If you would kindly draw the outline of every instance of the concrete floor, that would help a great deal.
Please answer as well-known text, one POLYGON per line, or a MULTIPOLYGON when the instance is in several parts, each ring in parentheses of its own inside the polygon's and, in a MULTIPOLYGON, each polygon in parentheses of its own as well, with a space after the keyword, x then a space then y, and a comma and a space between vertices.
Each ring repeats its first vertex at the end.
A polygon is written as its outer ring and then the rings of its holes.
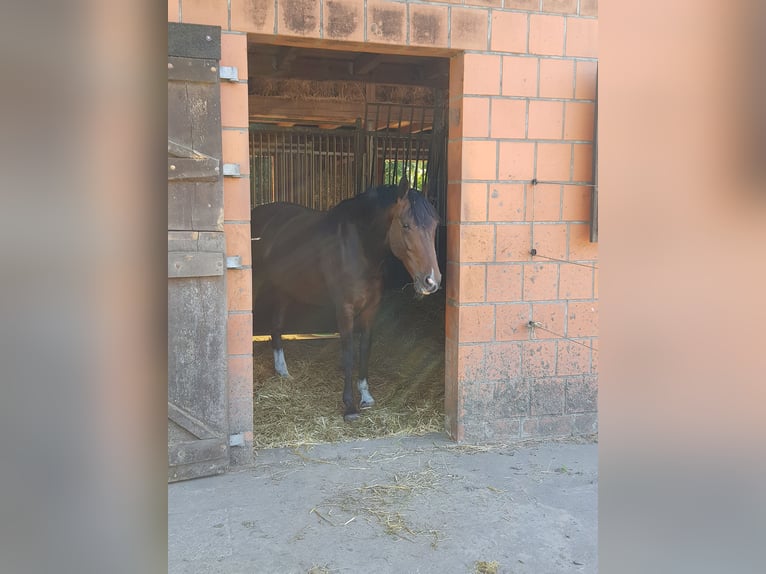
POLYGON ((427 573, 450 574, 482 572, 513 573, 597 572, 597 443, 576 441, 538 443, 512 447, 475 447, 455 445, 442 435, 321 445, 298 451, 279 449, 257 452, 255 466, 226 475, 172 484, 168 486, 169 573, 261 573, 270 574, 313 573, 427 573))

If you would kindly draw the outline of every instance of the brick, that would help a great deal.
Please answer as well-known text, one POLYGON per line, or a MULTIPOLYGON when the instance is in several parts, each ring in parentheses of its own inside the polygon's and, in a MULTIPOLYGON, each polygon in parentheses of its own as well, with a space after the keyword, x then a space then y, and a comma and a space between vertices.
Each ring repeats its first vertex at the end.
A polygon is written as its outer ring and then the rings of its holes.
POLYGON ((447 204, 446 209, 447 223, 459 223, 460 219, 461 201, 461 183, 447 183, 447 204))
POLYGON ((581 140, 593 141, 594 129, 594 115, 595 105, 591 103, 567 102, 565 108, 565 118, 564 139, 581 140))
POLYGON ((562 186, 557 184, 541 184, 531 185, 527 185, 527 194, 532 207, 527 209, 527 221, 559 221, 561 212, 561 190, 562 186))
POLYGON ((536 322, 540 322, 545 330, 541 329, 535 329, 534 336, 535 339, 546 339, 557 338, 565 334, 566 328, 566 320, 567 316, 564 303, 532 303, 532 319, 536 322))
POLYGON ((231 26, 232 30, 257 33, 274 34, 275 26, 275 3, 271 0, 231 0, 231 26))
POLYGON ((568 264, 570 265, 560 265, 559 278, 559 299, 589 299, 594 297, 593 286, 593 269, 585 266, 568 264))
MULTIPOLYGON (((491 265, 487 266, 486 289, 486 297, 488 302, 512 302, 521 300, 522 290, 522 269, 520 265, 491 265)), ((497 311, 499 323, 499 307, 497 311)))
POLYGON ((248 398, 252 399, 253 393, 253 358, 251 354, 250 356, 229 356, 227 361, 228 365, 227 377, 228 381, 230 399, 239 400, 243 400, 248 398))
POLYGON ((596 86, 597 66, 597 62, 581 61, 576 62, 575 79, 575 98, 579 99, 596 100, 596 86))
MULTIPOLYGON (((599 271, 597 268, 593 269, 594 275, 594 280, 593 287, 594 291, 593 298, 598 300, 599 298, 599 271)), ((570 248, 570 252, 571 254, 571 250, 570 248)))
POLYGON ((564 187, 563 194, 563 208, 562 219, 568 221, 590 221, 592 188, 585 186, 579 186, 569 185, 564 187))
POLYGON ((236 431, 247 428, 252 428, 253 424, 253 397, 242 399, 230 400, 227 409, 229 422, 229 427, 232 431, 236 431))
POLYGON ((490 49, 494 51, 518 53, 527 53, 527 38, 528 16, 524 14, 511 12, 493 11, 491 19, 491 42, 490 49))
MULTIPOLYGON (((487 379, 491 381, 499 381, 507 383, 508 387, 514 386, 510 381, 519 379, 521 374, 521 345, 517 342, 496 342, 485 345, 485 362, 487 379)), ((522 407, 521 412, 509 413, 510 414, 523 414, 526 409, 522 407)), ((511 399, 511 397, 502 397, 505 399, 511 399)))
POLYGON ((539 255, 557 259, 565 259, 567 252, 567 224, 537 224, 532 227, 533 241, 533 245, 539 255))
POLYGON ((575 14, 577 11, 578 0, 543 0, 543 12, 559 13, 566 14, 575 14))
POLYGON ((494 225, 460 225, 460 263, 479 262, 491 262, 494 258, 494 225))
POLYGON ((592 348, 591 353, 591 373, 595 375, 599 373, 598 362, 599 353, 598 351, 599 339, 595 338, 590 340, 590 344, 592 348))
POLYGON ((462 140, 453 140, 448 142, 448 156, 447 160, 448 166, 448 181, 460 181, 462 178, 462 140))
POLYGON ((494 305, 479 305, 477 306, 462 306, 458 308, 459 318, 458 333, 459 337, 458 340, 462 343, 491 341, 494 336, 495 325, 494 316, 494 305))
POLYGON ((523 97, 533 97, 537 95, 538 58, 503 56, 502 61, 503 72, 502 77, 502 95, 506 96, 523 97))
POLYGON ((251 265, 252 260, 251 253, 250 227, 249 223, 224 223, 224 228, 226 247, 226 255, 231 256, 240 255, 243 266, 251 265))
POLYGON ((540 59, 540 79, 539 96, 547 98, 572 98, 574 93, 574 84, 575 64, 573 60, 540 59))
POLYGON ((522 100, 493 98, 491 105, 491 138, 516 138, 520 139, 526 137, 526 102, 522 100))
POLYGON ((582 414, 575 414, 573 418, 573 432, 582 435, 590 435, 598 432, 598 415, 595 413, 584 413, 582 414))
POLYGON ((458 375, 460 380, 465 382, 470 381, 479 381, 484 378, 485 366, 485 358, 484 345, 460 345, 458 348, 458 375))
MULTIPOLYGON (((467 6, 477 6, 498 7, 502 7, 503 0, 465 0, 462 2, 453 2, 456 3, 461 3, 467 6)), ((438 0, 436 1, 442 1, 438 0)))
POLYGON ((501 142, 499 144, 498 179, 505 181, 527 181, 532 179, 534 175, 534 162, 535 144, 531 142, 501 142))
POLYGON ((564 103, 556 101, 529 101, 528 128, 528 138, 533 139, 554 139, 558 140, 562 138, 563 128, 563 117, 564 103))
POLYGON ((490 109, 490 102, 489 98, 481 98, 468 97, 463 98, 462 119, 462 131, 463 137, 488 137, 489 133, 490 109))
POLYGON ((221 108, 221 122, 223 127, 239 127, 247 129, 249 124, 249 118, 248 111, 249 105, 247 84, 243 83, 222 82, 220 86, 221 108))
POLYGON ((449 59, 449 82, 448 86, 449 98, 450 107, 455 102, 463 97, 464 87, 465 63, 465 54, 459 52, 459 54, 449 59))
POLYGON ((537 162, 537 178, 542 180, 565 181, 569 181, 572 159, 572 148, 571 144, 548 143, 538 143, 537 162))
POLYGON ((529 45, 529 52, 532 54, 560 56, 564 54, 564 17, 560 16, 532 14, 530 18, 529 45))
POLYGON ((222 157, 224 163, 236 163, 240 165, 240 173, 245 174, 250 174, 249 155, 249 146, 248 133, 246 129, 240 130, 224 130, 222 133, 222 157))
POLYGON ((546 415, 559 415, 564 413, 565 395, 565 384, 563 379, 543 379, 532 382, 530 386, 530 413, 533 416, 546 415))
POLYGON ((180 8, 180 0, 168 0, 168 22, 179 22, 180 8))
POLYGON ((497 146, 496 142, 491 140, 479 141, 469 141, 463 141, 462 148, 462 179, 467 180, 475 179, 482 180, 492 180, 497 179, 497 146))
POLYGON ((519 9, 521 10, 536 11, 539 9, 539 0, 504 0, 504 7, 506 8, 519 9))
POLYGON ((243 34, 222 33, 221 38, 221 66, 232 66, 237 68, 238 76, 239 80, 247 81, 248 77, 247 42, 247 36, 243 34))
POLYGON ((230 355, 240 355, 252 354, 252 313, 245 313, 243 314, 229 314, 227 320, 227 353, 230 355))
POLYGON ((182 5, 182 22, 198 24, 219 26, 224 29, 228 29, 228 4, 225 2, 219 2, 208 0, 183 0, 182 5))
POLYGON ((463 90, 465 94, 484 95, 500 95, 500 81, 501 57, 496 55, 478 54, 473 54, 469 53, 464 55, 464 77, 463 90))
POLYGON ((455 7, 451 11, 451 32, 450 47, 454 49, 469 50, 487 50, 488 34, 488 15, 487 10, 481 9, 468 9, 455 7))
POLYGON ((449 18, 447 6, 439 6, 421 5, 411 4, 410 9, 410 45, 448 47, 449 18))
POLYGON ((224 220, 229 220, 248 221, 250 218, 250 178, 224 178, 224 220))
POLYGON ((406 6, 402 4, 394 2, 387 2, 380 0, 369 0, 367 10, 367 40, 370 42, 376 42, 403 45, 406 41, 406 6))
POLYGON ((491 221, 510 222, 524 220, 524 184, 490 184, 488 219, 491 221))
POLYGON ((486 273, 486 265, 464 265, 460 264, 458 272, 459 279, 458 284, 459 289, 457 296, 453 298, 460 303, 476 303, 485 301, 486 273))
POLYGON ((356 41, 360 42, 364 41, 364 35, 365 31, 364 22, 364 9, 359 3, 352 0, 325 0, 323 9, 324 33, 325 38, 341 40, 356 41))
POLYGON ((561 375, 571 375, 588 374, 590 371, 590 349, 580 344, 570 341, 559 339, 556 343, 558 346, 558 354, 556 374, 561 375))
MULTIPOLYGON (((485 357, 484 362, 486 379, 490 381, 495 381, 508 382, 519 377, 521 370, 521 343, 488 343, 485 349, 485 357)), ((523 414, 523 409, 521 413, 507 413, 510 414, 523 414)))
POLYGON ((281 0, 278 2, 277 21, 277 34, 282 35, 319 38, 320 34, 320 4, 312 0, 281 0))
POLYGON ((598 56, 598 20, 573 17, 567 18, 566 53, 567 56, 582 57, 590 57, 594 58, 598 56))
POLYGON ((590 224, 578 224, 574 223, 569 225, 569 255, 568 259, 571 261, 594 261, 598 259, 598 243, 590 243, 590 224))
POLYGON ((458 224, 449 224, 447 227, 447 261, 460 262, 460 230, 461 226, 458 224))
POLYGON ((557 299, 558 291, 558 269, 559 265, 556 263, 533 263, 524 266, 523 296, 523 300, 527 301, 548 300, 553 300, 557 299))
POLYGON ((570 436, 574 430, 573 421, 573 417, 565 415, 547 415, 525 421, 522 431, 522 437, 532 436, 543 437, 561 437, 570 436), (528 422, 531 426, 527 427, 528 422))
MULTIPOLYGON (((445 307, 445 338, 453 341, 458 342, 458 331, 459 317, 457 305, 448 301, 445 307)), ((445 352, 445 362, 446 360, 446 350, 445 352)))
POLYGON ((468 222, 487 221, 487 184, 483 183, 462 183, 461 188, 460 215, 461 221, 468 222))
POLYGON ((529 224, 496 225, 496 246, 495 261, 501 262, 506 261, 530 261, 531 237, 531 228, 529 224))
POLYGON ((252 277, 250 269, 236 270, 226 270, 227 306, 228 311, 252 311, 253 306, 252 289, 252 277))
POLYGON ((528 323, 531 317, 531 309, 529 304, 521 303, 513 303, 515 304, 499 305, 496 306, 496 329, 495 338, 499 341, 525 341, 529 339, 530 332, 528 327, 528 323))
POLYGON ((443 281, 445 286, 447 300, 457 301, 459 293, 459 268, 460 264, 456 262, 447 261, 444 271, 443 281))
POLYGON ((580 9, 579 14, 582 16, 598 16, 598 0, 580 0, 580 9))
POLYGON ((522 372, 525 377, 542 377, 555 375, 556 361, 556 345, 557 341, 524 341, 522 344, 522 372))
POLYGON ((573 338, 598 336, 598 301, 590 302, 569 302, 567 317, 568 327, 567 336, 573 338))
POLYGON ((592 144, 574 144, 573 177, 573 181, 591 182, 593 178, 593 167, 592 144))
POLYGON ((573 377, 565 379, 565 412, 570 413, 576 413, 593 412, 597 411, 597 405, 598 389, 597 378, 593 376, 588 375, 581 377, 573 377))

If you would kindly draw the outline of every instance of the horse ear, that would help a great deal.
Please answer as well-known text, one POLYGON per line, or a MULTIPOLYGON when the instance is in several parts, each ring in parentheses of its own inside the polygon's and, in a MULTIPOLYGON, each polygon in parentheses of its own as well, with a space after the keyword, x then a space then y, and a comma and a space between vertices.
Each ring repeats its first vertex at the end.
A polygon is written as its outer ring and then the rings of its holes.
POLYGON ((399 183, 398 188, 398 198, 400 199, 404 198, 410 189, 410 185, 408 180, 406 177, 402 177, 399 183))

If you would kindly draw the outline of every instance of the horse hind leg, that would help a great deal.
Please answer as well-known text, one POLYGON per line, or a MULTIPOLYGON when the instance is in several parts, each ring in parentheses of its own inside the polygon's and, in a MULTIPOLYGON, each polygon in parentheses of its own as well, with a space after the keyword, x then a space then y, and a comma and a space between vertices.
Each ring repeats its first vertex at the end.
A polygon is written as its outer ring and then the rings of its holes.
POLYGON ((285 360, 282 342, 282 334, 287 304, 285 299, 278 296, 274 309, 272 317, 272 322, 271 343, 273 351, 275 371, 282 377, 290 377, 285 360))

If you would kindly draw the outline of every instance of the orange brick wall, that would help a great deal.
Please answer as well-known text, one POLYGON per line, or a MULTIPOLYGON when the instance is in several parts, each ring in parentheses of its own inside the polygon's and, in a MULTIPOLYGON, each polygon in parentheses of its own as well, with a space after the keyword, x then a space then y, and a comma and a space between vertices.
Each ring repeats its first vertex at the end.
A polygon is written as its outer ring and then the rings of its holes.
MULTIPOLYGON (((296 37, 347 43, 346 49, 389 50, 406 47, 408 53, 431 49, 431 54, 451 55, 449 108, 447 304, 446 323, 446 409, 448 430, 456 440, 489 441, 596 431, 597 361, 597 246, 588 242, 598 24, 596 0, 320 0, 171 0, 168 4, 168 20, 219 25, 224 29, 223 65, 238 65, 242 83, 222 86, 225 161, 237 162, 247 172, 246 33, 279 36, 294 42, 296 37), (541 328, 529 329, 529 321, 539 322, 541 328)), ((247 384, 235 375, 252 371, 243 339, 250 337, 249 269, 228 273, 230 304, 230 373, 233 403, 247 409, 247 384)), ((227 249, 233 254, 245 254, 247 179, 225 179, 227 249)))

